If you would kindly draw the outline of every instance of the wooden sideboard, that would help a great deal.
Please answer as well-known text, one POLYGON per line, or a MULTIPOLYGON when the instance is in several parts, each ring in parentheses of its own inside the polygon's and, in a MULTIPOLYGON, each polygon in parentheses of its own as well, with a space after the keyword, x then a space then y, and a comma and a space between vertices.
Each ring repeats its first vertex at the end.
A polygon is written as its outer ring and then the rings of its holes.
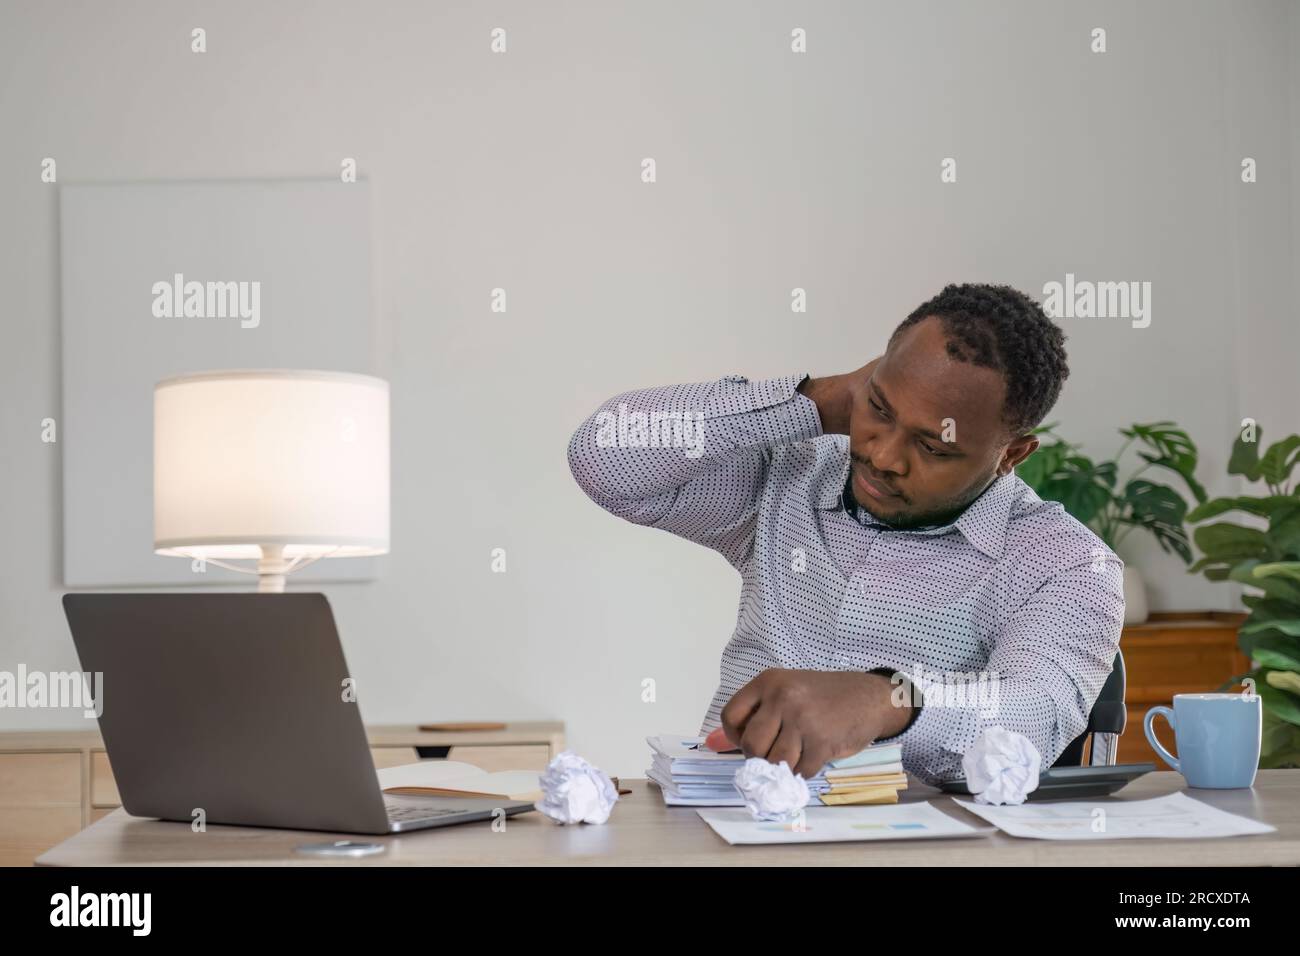
MULTIPOLYGON (((1238 650, 1237 630, 1246 617, 1243 613, 1206 611, 1202 612, 1153 612, 1146 623, 1124 627, 1120 645, 1127 669, 1126 711, 1127 727, 1119 742, 1118 763, 1154 762, 1159 770, 1170 769, 1146 742, 1143 727, 1144 716, 1151 707, 1159 704, 1170 705, 1174 694, 1215 692, 1225 680, 1250 670, 1250 660, 1238 650)), ((1163 719, 1157 719, 1154 729, 1163 745, 1172 752, 1176 751, 1169 726, 1163 719)))
MULTIPOLYGON (((120 800, 104 744, 98 731, 0 733, 0 866, 30 866, 37 856, 119 807, 120 800)), ((542 771, 550 760, 564 749, 564 724, 557 722, 521 722, 508 724, 504 730, 439 732, 420 731, 416 726, 370 726, 366 728, 376 769, 427 759, 452 759, 472 764, 488 771, 519 769, 542 771)))

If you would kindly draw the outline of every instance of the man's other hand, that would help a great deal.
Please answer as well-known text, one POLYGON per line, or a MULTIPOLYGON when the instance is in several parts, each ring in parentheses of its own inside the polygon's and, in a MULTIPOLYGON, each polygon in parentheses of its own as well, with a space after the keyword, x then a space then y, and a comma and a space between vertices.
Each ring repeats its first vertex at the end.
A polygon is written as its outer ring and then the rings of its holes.
POLYGON ((705 745, 715 750, 741 749, 746 757, 762 757, 773 763, 784 761, 805 779, 815 776, 828 761, 854 755, 880 737, 894 736, 909 722, 911 708, 904 694, 894 694, 898 687, 880 673, 770 669, 758 675, 736 693, 721 711, 722 726, 707 737, 705 745))

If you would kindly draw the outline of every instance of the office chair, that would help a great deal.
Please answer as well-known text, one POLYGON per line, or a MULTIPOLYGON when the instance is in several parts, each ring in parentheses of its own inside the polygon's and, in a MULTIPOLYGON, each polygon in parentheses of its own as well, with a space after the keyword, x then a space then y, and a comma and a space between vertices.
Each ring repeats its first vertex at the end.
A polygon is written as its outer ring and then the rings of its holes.
POLYGON ((1104 684, 1090 714, 1086 730, 1066 747, 1053 766, 1057 767, 1082 766, 1085 741, 1091 736, 1092 742, 1089 754, 1089 765, 1116 765, 1117 759, 1118 739, 1126 727, 1126 712, 1125 701, 1126 675, 1122 652, 1117 652, 1111 672, 1104 684))

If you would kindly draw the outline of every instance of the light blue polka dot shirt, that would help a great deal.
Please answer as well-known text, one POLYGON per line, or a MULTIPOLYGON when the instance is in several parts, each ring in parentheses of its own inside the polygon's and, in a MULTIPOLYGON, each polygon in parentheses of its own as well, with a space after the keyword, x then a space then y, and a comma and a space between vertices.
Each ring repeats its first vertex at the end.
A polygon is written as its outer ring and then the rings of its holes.
POLYGON ((904 673, 925 697, 912 723, 898 736, 906 769, 928 784, 961 775, 961 757, 987 727, 998 726, 1024 734, 1037 746, 1045 770, 1082 731, 1118 650, 1124 610, 1121 560, 1058 503, 1044 502, 1014 473, 997 478, 951 525, 903 531, 875 523, 867 513, 849 514, 844 493, 849 472, 848 435, 823 435, 816 404, 796 390, 802 374, 754 382, 733 374, 720 380, 627 392, 610 399, 578 428, 569 444, 569 467, 585 493, 604 509, 631 522, 664 530, 717 550, 741 575, 737 625, 722 655, 719 685, 699 728, 702 735, 719 726, 721 709, 739 688, 768 668, 867 671, 884 667, 904 673))

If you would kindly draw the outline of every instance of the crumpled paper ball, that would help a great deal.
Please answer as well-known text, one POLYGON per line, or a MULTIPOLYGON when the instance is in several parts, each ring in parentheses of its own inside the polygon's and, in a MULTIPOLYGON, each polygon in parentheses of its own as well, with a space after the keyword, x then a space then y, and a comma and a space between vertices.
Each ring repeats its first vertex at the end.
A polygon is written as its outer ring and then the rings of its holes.
POLYGON ((539 779, 544 797, 535 803, 536 810, 563 824, 585 823, 603 824, 607 821, 618 798, 617 792, 609 776, 575 753, 566 750, 557 755, 549 764, 539 779))
POLYGON ((766 821, 785 821, 791 819, 809 803, 809 790, 802 775, 793 773, 786 761, 774 764, 762 758, 754 757, 746 760, 736 772, 734 782, 752 816, 756 819, 766 821))
POLYGON ((1017 805, 1025 802, 1029 793, 1038 788, 1041 756, 1032 741, 1024 735, 997 726, 985 730, 963 757, 962 766, 969 790, 974 794, 976 803, 1017 805))

